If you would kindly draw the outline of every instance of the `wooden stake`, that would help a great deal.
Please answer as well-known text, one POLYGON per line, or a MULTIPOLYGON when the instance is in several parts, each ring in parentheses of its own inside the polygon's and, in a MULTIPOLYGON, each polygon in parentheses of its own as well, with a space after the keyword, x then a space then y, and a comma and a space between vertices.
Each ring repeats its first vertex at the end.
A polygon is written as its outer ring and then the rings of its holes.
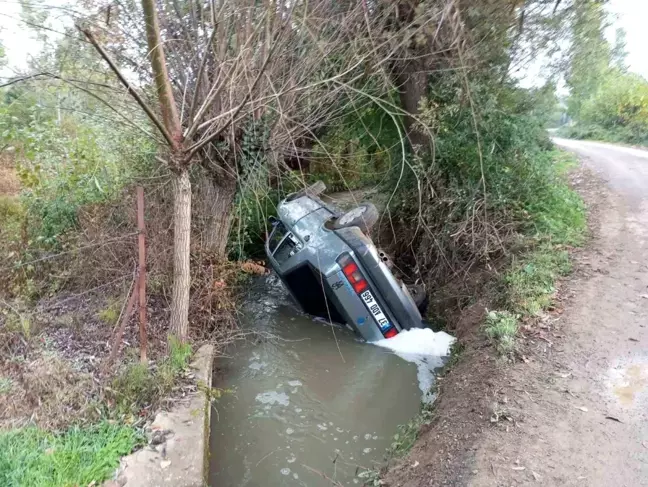
POLYGON ((137 186, 137 214, 138 236, 138 249, 139 257, 138 278, 139 314, 140 361, 145 365, 147 362, 147 332, 146 328, 147 324, 146 293, 146 252, 145 233, 144 210, 144 191, 142 186, 137 186))

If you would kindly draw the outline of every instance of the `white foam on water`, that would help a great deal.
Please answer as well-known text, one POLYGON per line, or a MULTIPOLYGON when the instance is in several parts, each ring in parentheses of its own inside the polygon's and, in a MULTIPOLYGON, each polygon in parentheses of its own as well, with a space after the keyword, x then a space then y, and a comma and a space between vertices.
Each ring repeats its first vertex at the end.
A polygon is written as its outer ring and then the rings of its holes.
POLYGON ((409 330, 404 330, 392 338, 373 342, 374 345, 391 350, 397 355, 407 361, 413 363, 417 366, 417 377, 422 396, 423 403, 431 403, 436 397, 431 391, 435 378, 434 370, 443 365, 443 358, 449 355, 451 346, 455 338, 444 332, 435 332, 428 328, 414 328, 409 330))
POLYGON ((269 392, 260 393, 256 395, 255 400, 263 404, 271 405, 276 404, 287 406, 289 405, 289 398, 287 394, 274 391, 267 391, 269 392))
POLYGON ((292 380, 287 382, 290 387, 298 387, 303 385, 301 381, 297 380, 292 380))
POLYGON ((288 468, 282 468, 280 471, 281 474, 285 476, 289 475, 291 472, 292 471, 288 468))

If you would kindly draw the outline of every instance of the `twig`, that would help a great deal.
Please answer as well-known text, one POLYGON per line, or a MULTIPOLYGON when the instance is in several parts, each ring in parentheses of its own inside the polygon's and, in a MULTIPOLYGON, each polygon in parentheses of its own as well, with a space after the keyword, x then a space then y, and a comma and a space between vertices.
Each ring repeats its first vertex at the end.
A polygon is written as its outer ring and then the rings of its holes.
POLYGON ((301 464, 301 466, 314 473, 318 475, 324 479, 330 482, 334 485, 338 487, 344 487, 343 484, 329 477, 323 473, 315 469, 304 464, 301 464))

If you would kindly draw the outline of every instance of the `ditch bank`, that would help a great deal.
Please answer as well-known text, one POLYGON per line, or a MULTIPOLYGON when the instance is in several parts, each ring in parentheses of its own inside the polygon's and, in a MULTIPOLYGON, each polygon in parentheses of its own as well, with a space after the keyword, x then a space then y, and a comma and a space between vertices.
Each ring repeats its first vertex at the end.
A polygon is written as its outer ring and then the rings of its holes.
MULTIPOLYGON (((595 173, 583 166, 570 174, 571 185, 582 197, 588 209, 588 225, 591 236, 585 248, 571 249, 570 254, 574 267, 570 277, 556 283, 552 302, 546 310, 523 321, 519 329, 513 354, 507 360, 498 356, 491 342, 486 338, 483 327, 490 301, 486 298, 461 311, 453 330, 457 337, 459 352, 437 380, 438 399, 427 414, 427 421, 413 434, 417 439, 401 458, 392 458, 382 471, 381 484, 396 487, 485 485, 532 485, 544 482, 548 485, 586 485, 588 480, 574 468, 570 471, 555 469, 561 460, 555 459, 559 444, 552 446, 547 440, 565 428, 565 416, 576 425, 594 407, 588 402, 586 407, 576 387, 565 387, 564 381, 571 376, 567 364, 572 362, 573 343, 568 308, 578 307, 577 297, 581 286, 607 271, 592 262, 603 262, 598 242, 601 231, 601 214, 612 204, 605 185, 595 173), (535 456, 534 463, 524 457, 535 456)), ((566 459, 574 455, 564 451, 560 455, 566 459)), ((579 435, 573 439, 579 445, 579 435)))
POLYGON ((177 405, 170 411, 159 412, 147 430, 148 445, 128 456, 122 458, 120 466, 113 479, 104 483, 104 487, 155 487, 163 485, 171 485, 175 487, 200 487, 206 484, 207 469, 209 456, 208 444, 211 408, 210 392, 212 380, 213 356, 213 345, 203 345, 198 350, 190 367, 194 372, 197 391, 179 400, 177 405))

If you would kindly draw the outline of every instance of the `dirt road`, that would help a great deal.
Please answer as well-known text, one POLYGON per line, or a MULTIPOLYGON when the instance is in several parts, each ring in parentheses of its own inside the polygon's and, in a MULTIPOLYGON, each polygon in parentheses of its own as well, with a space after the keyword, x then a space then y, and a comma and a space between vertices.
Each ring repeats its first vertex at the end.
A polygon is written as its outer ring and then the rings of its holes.
POLYGON ((588 249, 576 256, 578 270, 563 292, 565 312, 548 320, 556 320, 554 331, 544 347, 545 357, 513 370, 505 394, 509 397, 502 407, 511 409, 512 424, 507 429, 491 428, 477 448, 473 477, 468 484, 475 486, 503 486, 528 484, 632 487, 648 485, 648 152, 598 143, 556 139, 556 144, 577 154, 584 164, 605 182, 578 181, 593 213, 594 238, 588 249))
MULTIPOLYGON (((424 428, 410 453, 391 468, 385 480, 391 487, 447 486, 504 487, 525 485, 627 487, 648 486, 648 152, 596 143, 555 139, 556 144, 576 153, 584 165, 572 175, 572 182, 589 206, 592 237, 585 248, 574 251, 574 273, 558 289, 556 308, 522 330, 518 348, 522 359, 512 365, 500 363, 479 341, 483 309, 476 302, 474 316, 464 313, 474 330, 472 340, 459 361, 440 382, 441 391, 430 426, 424 428)), ((462 328, 460 319, 456 331, 459 337, 462 328)))

